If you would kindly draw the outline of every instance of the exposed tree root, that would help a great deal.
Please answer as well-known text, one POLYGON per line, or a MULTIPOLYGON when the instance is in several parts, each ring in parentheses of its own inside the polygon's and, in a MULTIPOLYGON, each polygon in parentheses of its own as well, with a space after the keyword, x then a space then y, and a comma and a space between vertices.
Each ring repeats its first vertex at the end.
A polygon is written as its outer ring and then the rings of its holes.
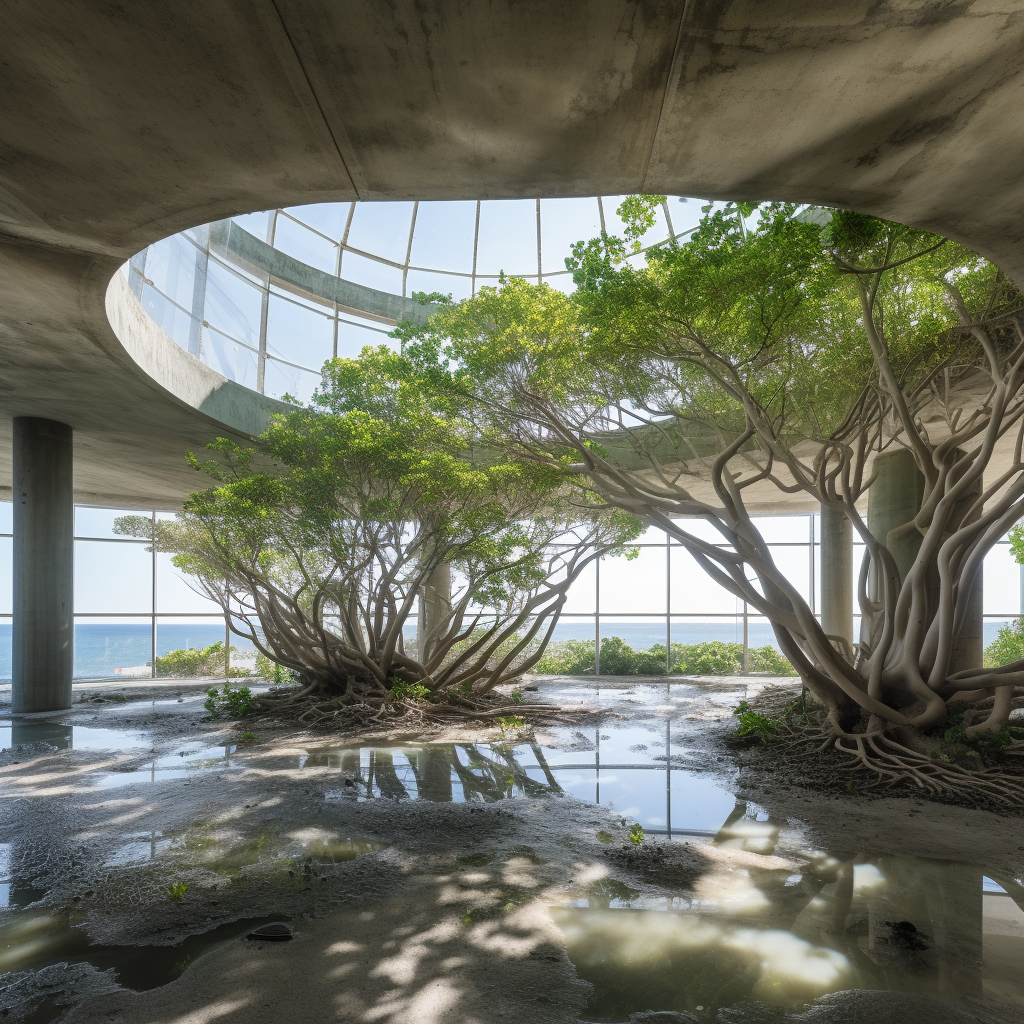
POLYGON ((783 705, 777 693, 767 692, 750 706, 771 724, 765 735, 765 754, 777 754, 781 761, 808 767, 812 762, 837 776, 847 776, 846 789, 857 792, 894 790, 908 788, 937 799, 995 809, 1024 809, 1024 741, 1016 740, 995 753, 980 750, 974 745, 921 734, 907 736, 895 735, 878 728, 854 732, 840 732, 829 721, 822 707, 800 700, 783 705))
POLYGON ((585 715, 587 710, 539 702, 515 702, 503 694, 491 693, 483 695, 453 697, 447 700, 395 699, 350 693, 328 696, 289 689, 260 696, 246 716, 252 718, 289 718, 300 724, 313 727, 329 725, 346 730, 401 727, 429 728, 448 723, 467 722, 493 723, 505 719, 519 718, 525 722, 564 721, 585 715))

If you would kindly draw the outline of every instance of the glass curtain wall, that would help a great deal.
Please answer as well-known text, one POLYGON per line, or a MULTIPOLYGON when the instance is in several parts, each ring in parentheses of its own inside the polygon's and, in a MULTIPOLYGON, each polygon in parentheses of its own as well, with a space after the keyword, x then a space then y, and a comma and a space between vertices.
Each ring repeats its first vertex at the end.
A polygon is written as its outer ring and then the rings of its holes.
MULTIPOLYGON (((155 659, 175 649, 205 647, 226 640, 226 623, 221 608, 191 588, 188 578, 171 564, 171 555, 147 551, 148 541, 113 535, 114 519, 125 514, 147 514, 159 519, 174 515, 170 512, 113 509, 79 505, 75 508, 74 577, 75 626, 74 678, 127 678, 155 676, 155 659)), ((0 504, 0 678, 11 678, 12 558, 12 505, 5 501, 0 504)), ((254 664, 254 654, 239 637, 231 636, 234 664, 254 664)))
MULTIPOLYGON (((188 578, 172 565, 170 555, 147 552, 148 541, 114 536, 113 521, 131 510, 77 506, 75 520, 75 678, 132 677, 154 675, 153 660, 175 649, 204 647, 225 639, 225 621, 221 609, 191 588, 188 578)), ((757 647, 776 644, 769 622, 752 613, 704 574, 680 545, 668 542, 660 531, 650 530, 640 539, 637 559, 605 558, 593 566, 573 587, 553 638, 556 642, 573 639, 600 641, 617 636, 638 651, 661 645, 724 641, 757 647)), ((756 518, 775 559, 817 612, 820 608, 820 520, 816 514, 756 518)), ((998 543, 985 561, 985 644, 992 643, 999 628, 1024 612, 1024 569, 1014 561, 1006 540, 998 543)), ((11 678, 12 555, 12 505, 0 502, 0 678, 11 678)), ((237 664, 253 660, 252 652, 232 656, 237 664)), ((854 545, 855 566, 864 552, 861 545, 854 545)), ((245 649, 246 643, 232 634, 231 645, 245 649)), ((155 511, 148 514, 160 519, 174 513, 155 511)))
MULTIPOLYGON (((553 639, 594 640, 598 667, 601 641, 617 636, 635 650, 647 650, 657 643, 670 652, 672 644, 692 644, 713 641, 742 644, 746 647, 777 646, 771 624, 707 577, 682 546, 669 540, 661 531, 651 529, 638 541, 639 553, 637 559, 603 558, 573 587, 553 639)), ((821 608, 820 547, 820 515, 806 515, 753 517, 770 548, 774 560, 819 616, 821 608)), ((1015 562, 1005 538, 987 556, 984 566, 984 641, 986 646, 995 639, 999 629, 1024 613, 1024 568, 1015 562)), ((710 526, 690 520, 686 528, 710 541, 716 539, 710 526)), ((854 586, 864 550, 863 544, 854 544, 854 586)), ((854 618, 854 636, 859 634, 859 615, 854 618)), ((854 610, 859 607, 854 589, 854 610)))

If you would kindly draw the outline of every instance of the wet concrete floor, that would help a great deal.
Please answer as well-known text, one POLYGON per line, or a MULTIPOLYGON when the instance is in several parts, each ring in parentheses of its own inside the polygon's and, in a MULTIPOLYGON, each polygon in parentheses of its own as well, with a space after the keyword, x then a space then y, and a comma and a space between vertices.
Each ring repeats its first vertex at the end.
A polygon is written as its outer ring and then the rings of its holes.
POLYGON ((0 1010, 14 1020, 225 1022, 282 1019, 366 1022, 505 1021, 880 1021, 1024 1020, 1024 830, 1020 819, 912 800, 827 797, 744 775, 722 738, 733 729, 731 707, 764 685, 764 680, 646 682, 545 680, 539 698, 604 711, 559 728, 464 729, 430 737, 379 735, 359 741, 206 719, 198 687, 128 687, 126 702, 79 705, 68 715, 0 723, 0 1010), (296 938, 286 945, 243 939, 257 924, 288 920, 296 938))

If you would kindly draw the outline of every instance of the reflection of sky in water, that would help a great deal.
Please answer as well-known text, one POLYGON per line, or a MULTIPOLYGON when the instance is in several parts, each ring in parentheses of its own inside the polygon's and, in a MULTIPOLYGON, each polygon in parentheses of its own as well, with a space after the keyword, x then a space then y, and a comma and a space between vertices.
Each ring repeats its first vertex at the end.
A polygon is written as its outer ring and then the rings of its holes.
POLYGON ((59 749, 94 750, 124 750, 149 747, 150 740, 147 734, 122 730, 63 725, 44 720, 28 720, 0 723, 0 749, 28 743, 47 743, 59 749))
POLYGON ((142 767, 131 771, 113 772, 101 777, 96 783, 99 788, 117 788, 127 785, 146 782, 160 782, 185 778, 198 768, 231 767, 230 755, 236 752, 237 746, 233 744, 226 746, 201 746, 189 745, 148 762, 142 767))

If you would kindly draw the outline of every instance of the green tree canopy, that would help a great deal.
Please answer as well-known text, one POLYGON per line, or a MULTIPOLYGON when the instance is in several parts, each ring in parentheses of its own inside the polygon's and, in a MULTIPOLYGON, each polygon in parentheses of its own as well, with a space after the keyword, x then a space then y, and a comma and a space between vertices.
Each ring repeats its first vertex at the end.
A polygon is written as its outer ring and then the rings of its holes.
MULTIPOLYGON (((385 699, 395 686, 417 685, 438 694, 458 686, 465 692, 487 690, 518 675, 539 656, 573 580, 599 553, 619 550, 640 531, 639 522, 621 510, 609 509, 562 467, 513 456, 504 450, 440 363, 415 362, 384 347, 365 350, 358 359, 329 361, 312 405, 281 417, 250 447, 222 439, 209 446, 215 457, 191 462, 215 484, 192 495, 175 521, 157 523, 154 541, 232 617, 236 630, 277 662, 300 673, 308 693, 365 702, 385 699), (412 650, 404 633, 418 602, 431 605, 412 650)), ((147 518, 127 517, 119 521, 119 532, 151 538, 153 525, 147 518)))
POLYGON ((649 250, 646 266, 631 265, 627 242, 606 235, 577 245, 569 262, 578 288, 572 296, 514 279, 446 309, 404 334, 408 352, 442 353, 456 364, 462 385, 485 402, 492 423, 544 465, 572 463, 608 502, 662 528, 682 544, 714 579, 772 621, 783 651, 826 707, 836 739, 875 767, 904 757, 926 784, 942 788, 945 767, 924 754, 884 752, 879 745, 900 730, 928 731, 944 722, 950 702, 975 701, 966 736, 1003 729, 1024 668, 956 664, 957 641, 981 559, 1024 510, 1024 462, 1014 438, 1024 421, 1024 342, 1020 295, 993 265, 951 240, 847 211, 801 211, 788 203, 711 206, 689 241, 649 250), (861 582, 862 637, 856 648, 826 635, 803 597, 779 569, 747 510, 748 495, 794 492, 847 516, 868 551, 861 582), (873 538, 861 513, 878 454, 905 451, 925 481, 921 513, 887 538, 873 538), (687 529, 685 517, 702 517, 720 533, 714 544, 687 529), (911 546, 910 568, 901 568, 889 545, 898 542, 911 546), (1008 458, 997 479, 984 478, 997 448, 1008 458))

